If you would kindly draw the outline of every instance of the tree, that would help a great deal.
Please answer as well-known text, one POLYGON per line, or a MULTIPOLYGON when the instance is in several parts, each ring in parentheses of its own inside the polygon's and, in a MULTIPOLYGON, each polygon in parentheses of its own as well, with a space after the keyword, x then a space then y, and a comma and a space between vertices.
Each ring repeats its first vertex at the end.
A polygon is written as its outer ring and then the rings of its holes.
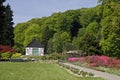
POLYGON ((25 50, 24 45, 25 37, 25 33, 27 29, 29 26, 27 23, 20 23, 16 25, 14 31, 14 44, 15 42, 14 47, 15 48, 17 52, 24 53, 25 50))
POLYGON ((13 30, 14 30, 13 26, 14 22, 13 24, 13 17, 12 19, 13 13, 11 9, 9 4, 6 6, 5 6, 2 4, 6 1, 4 0, 0 0, 0 27, 1 25, 0 30, 0 44, 13 46, 14 44, 13 36, 14 38, 13 30))
POLYGON ((64 51, 65 47, 66 44, 70 42, 70 36, 67 32, 63 32, 59 31, 60 32, 55 33, 52 40, 53 44, 53 49, 55 52, 62 53, 60 52, 64 51))
POLYGON ((96 11, 96 8, 85 8, 81 9, 80 13, 81 11, 80 21, 81 25, 85 28, 92 22, 94 21, 99 22, 100 19, 99 18, 96 11))
POLYGON ((11 9, 9 3, 6 7, 6 15, 5 13, 6 16, 5 21, 6 19, 6 24, 5 25, 6 29, 4 33, 5 33, 4 36, 6 36, 5 40, 5 44, 13 46, 14 44, 14 38, 13 40, 14 36, 14 31, 13 24, 14 24, 12 16, 13 16, 13 11, 11 9))
POLYGON ((50 39, 49 39, 47 47, 47 53, 49 54, 55 52, 54 49, 54 47, 52 46, 54 46, 52 38, 50 39))
POLYGON ((51 16, 47 17, 39 18, 35 18, 29 21, 24 24, 19 25, 15 27, 15 38, 14 36, 15 41, 15 45, 17 49, 22 49, 22 47, 23 45, 25 49, 25 47, 33 38, 38 38, 38 39, 45 47, 45 52, 50 53, 56 52, 59 53, 63 52, 65 50, 75 49, 79 50, 79 49, 88 53, 88 55, 97 54, 103 54, 105 55, 119 57, 120 47, 119 43, 120 41, 119 35, 120 27, 120 1, 118 0, 99 0, 100 2, 101 3, 97 6, 93 8, 84 8, 76 10, 69 10, 65 12, 53 13, 51 16))
POLYGON ((3 35, 5 27, 5 6, 2 4, 6 1, 4 0, 0 0, 0 44, 3 44, 4 42, 4 36, 3 35))
POLYGON ((41 42, 44 46, 44 50, 46 54, 47 52, 48 42, 51 37, 53 37, 53 35, 54 31, 50 30, 51 29, 47 26, 43 29, 42 38, 42 42, 41 42))
POLYGON ((119 34, 120 26, 120 21, 119 23, 120 17, 120 1, 118 0, 105 0, 105 3, 103 5, 104 10, 103 11, 103 18, 101 22, 102 29, 101 32, 102 38, 100 42, 101 48, 102 46, 102 50, 104 53, 104 55, 112 56, 120 58, 120 53, 119 55, 120 49, 119 43, 120 41, 119 35, 120 33, 119 34))
POLYGON ((120 42, 120 34, 119 36, 120 32, 119 33, 120 29, 120 21, 119 23, 120 17, 116 17, 112 16, 114 17, 110 16, 112 17, 107 17, 101 22, 103 23, 101 23, 103 27, 102 26, 102 30, 101 34, 102 32, 102 37, 100 45, 102 46, 102 49, 105 55, 117 57, 120 57, 120 53, 119 55, 120 49, 120 44, 119 46, 120 42))
POLYGON ((95 54, 99 54, 100 53, 99 42, 98 35, 100 27, 98 23, 95 21, 91 23, 86 27, 88 28, 83 29, 85 28, 80 29, 79 31, 78 38, 75 38, 74 44, 77 44, 80 50, 84 51, 88 53, 88 55, 95 54))
POLYGON ((41 43, 42 41, 42 33, 41 35, 42 31, 42 27, 41 29, 40 26, 37 24, 33 24, 27 28, 25 32, 25 34, 24 47, 25 47, 35 38, 39 40, 41 43))

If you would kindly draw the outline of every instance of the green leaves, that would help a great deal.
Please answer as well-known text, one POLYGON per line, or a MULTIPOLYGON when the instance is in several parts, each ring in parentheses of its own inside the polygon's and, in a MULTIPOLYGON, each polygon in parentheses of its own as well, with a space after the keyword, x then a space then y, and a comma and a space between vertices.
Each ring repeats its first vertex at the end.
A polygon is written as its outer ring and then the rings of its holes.
POLYGON ((85 52, 87 52, 88 55, 99 54, 99 55, 106 54, 104 55, 119 57, 120 55, 118 54, 120 51, 120 7, 119 0, 99 0, 101 4, 93 8, 84 8, 76 10, 69 10, 65 12, 61 13, 62 12, 57 13, 53 13, 51 16, 47 17, 39 18, 35 18, 25 23, 19 24, 16 26, 14 31, 15 35, 14 39, 15 41, 15 48, 19 50, 20 51, 25 48, 25 47, 33 38, 37 38, 44 46, 45 48, 45 52, 50 53, 56 52, 60 53, 64 51, 64 50, 68 50, 79 49, 85 52))
POLYGON ((119 36, 120 32, 119 33, 120 29, 120 25, 119 27, 120 22, 119 21, 120 17, 110 16, 108 17, 106 17, 101 24, 102 24, 103 28, 102 26, 102 38, 100 44, 102 47, 103 52, 104 50, 104 54, 111 56, 114 56, 119 57, 120 55, 119 56, 120 47, 119 42, 120 44, 120 34, 119 36))
POLYGON ((25 38, 24 45, 25 47, 35 38, 39 40, 40 41, 42 41, 42 37, 41 32, 42 32, 40 27, 38 26, 40 25, 34 24, 33 24, 30 26, 29 27, 25 32, 25 38))
POLYGON ((102 47, 102 49, 105 55, 117 57, 119 58, 120 56, 119 51, 120 53, 120 44, 119 46, 120 40, 120 34, 119 36, 120 32, 120 21, 119 23, 120 19, 120 5, 118 0, 113 0, 109 1, 111 0, 105 0, 107 1, 105 5, 104 4, 104 9, 103 14, 104 20, 103 18, 101 24, 102 28, 101 32, 102 38, 100 42, 100 44, 102 47))

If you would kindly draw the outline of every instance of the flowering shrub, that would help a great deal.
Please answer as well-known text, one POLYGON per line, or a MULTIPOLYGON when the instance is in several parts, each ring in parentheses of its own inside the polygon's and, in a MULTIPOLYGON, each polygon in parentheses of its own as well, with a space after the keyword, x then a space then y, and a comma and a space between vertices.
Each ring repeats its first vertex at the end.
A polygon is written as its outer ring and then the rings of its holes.
POLYGON ((8 52, 15 53, 15 50, 9 46, 5 45, 0 45, 0 51, 1 53, 8 52))
POLYGON ((91 63, 89 66, 91 67, 98 66, 96 63, 91 63))
POLYGON ((111 59, 108 65, 108 67, 110 67, 115 68, 113 67, 117 68, 120 68, 120 59, 111 59))
POLYGON ((79 59, 80 58, 76 58, 72 57, 74 58, 68 58, 68 61, 74 62, 72 61, 78 61, 79 59))
POLYGON ((107 66, 111 58, 106 56, 89 56, 89 63, 91 64, 95 63, 93 64, 96 64, 96 66, 107 66))
POLYGON ((79 61, 84 62, 85 58, 83 57, 78 58, 72 57, 67 59, 69 60, 68 61, 72 62, 79 61))
POLYGON ((78 62, 82 63, 80 62, 89 63, 89 66, 92 67, 96 67, 101 66, 115 68, 120 68, 120 59, 114 59, 107 56, 102 56, 92 55, 94 56, 83 57, 77 58, 71 57, 73 58, 68 58, 68 61, 72 62, 76 61, 80 61, 78 62))

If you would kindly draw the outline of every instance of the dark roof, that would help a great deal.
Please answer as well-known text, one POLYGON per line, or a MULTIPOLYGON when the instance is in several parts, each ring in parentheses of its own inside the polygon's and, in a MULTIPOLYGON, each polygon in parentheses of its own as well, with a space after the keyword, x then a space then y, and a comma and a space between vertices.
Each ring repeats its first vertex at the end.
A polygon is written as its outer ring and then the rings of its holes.
POLYGON ((32 42, 31 42, 26 46, 29 47, 43 47, 39 42, 37 39, 33 39, 32 42))

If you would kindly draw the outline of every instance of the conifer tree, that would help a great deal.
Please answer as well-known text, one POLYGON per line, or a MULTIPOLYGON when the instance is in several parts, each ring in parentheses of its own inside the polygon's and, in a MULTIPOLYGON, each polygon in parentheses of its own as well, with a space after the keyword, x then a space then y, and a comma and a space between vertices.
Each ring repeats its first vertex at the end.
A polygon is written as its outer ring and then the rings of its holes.
POLYGON ((3 42, 3 37, 4 39, 3 34, 5 27, 4 29, 5 25, 5 6, 2 4, 6 1, 4 0, 0 0, 0 44, 4 43, 3 42))
POLYGON ((3 35, 6 37, 5 44, 13 46, 14 44, 14 39, 13 41, 14 36, 14 32, 13 34, 14 30, 13 26, 14 22, 13 24, 13 17, 12 19, 13 13, 13 11, 11 9, 9 3, 6 7, 5 16, 6 14, 5 21, 5 33, 7 34, 3 35))
POLYGON ((12 19, 13 13, 11 9, 9 4, 5 6, 5 5, 2 4, 7 0, 0 0, 0 44, 5 45, 13 46, 14 44, 13 36, 14 38, 13 30, 14 30, 13 26, 14 22, 13 24, 13 17, 12 19))

